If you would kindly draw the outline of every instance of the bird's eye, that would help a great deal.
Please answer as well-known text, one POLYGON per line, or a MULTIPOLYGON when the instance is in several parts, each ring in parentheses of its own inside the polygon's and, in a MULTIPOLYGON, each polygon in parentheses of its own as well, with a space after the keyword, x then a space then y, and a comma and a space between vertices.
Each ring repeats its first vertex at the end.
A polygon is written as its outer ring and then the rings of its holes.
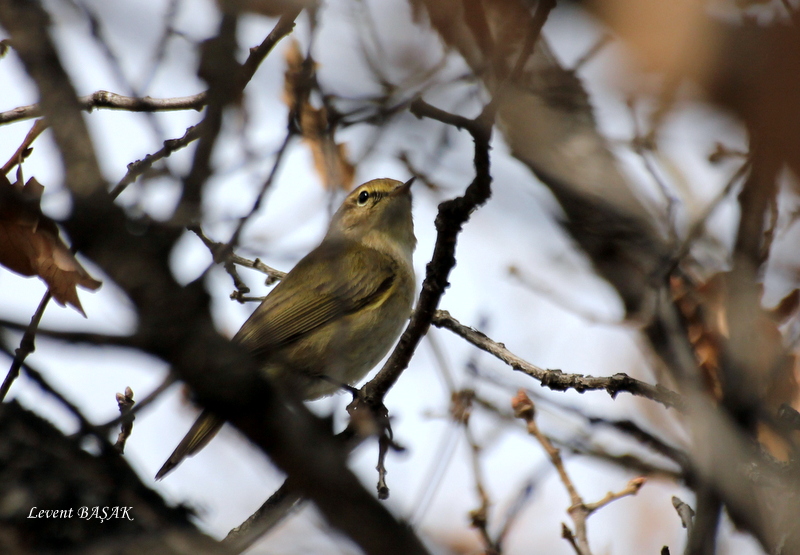
POLYGON ((370 196, 369 192, 365 190, 360 193, 358 197, 358 204, 362 206, 365 205, 368 200, 370 196))

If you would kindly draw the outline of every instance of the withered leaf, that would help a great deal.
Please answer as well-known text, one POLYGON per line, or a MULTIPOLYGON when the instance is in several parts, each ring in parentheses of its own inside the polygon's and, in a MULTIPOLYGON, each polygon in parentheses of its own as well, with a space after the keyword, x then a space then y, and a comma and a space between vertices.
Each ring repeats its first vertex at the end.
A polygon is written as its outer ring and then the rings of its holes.
POLYGON ((85 316, 76 289, 76 285, 93 291, 101 287, 101 282, 93 278, 80 264, 60 237, 56 223, 41 213, 40 200, 44 187, 32 178, 23 186, 18 183, 12 184, 5 175, 0 174, 0 265, 24 276, 38 276, 46 282, 54 299, 63 306, 68 304, 85 316))
POLYGON ((285 72, 284 93, 284 101, 295 114, 296 121, 299 125, 304 142, 310 147, 316 171, 327 189, 340 188, 349 191, 353 187, 355 168, 348 160, 346 146, 334 140, 334 128, 330 123, 327 110, 324 106, 318 109, 312 105, 309 98, 313 79, 312 68, 305 67, 305 60, 296 41, 292 42, 286 53, 287 68, 285 72))
MULTIPOLYGON (((685 321, 689 340, 693 348, 705 387, 713 399, 721 401, 724 397, 722 360, 733 348, 730 341, 730 323, 727 308, 732 301, 724 273, 718 273, 699 284, 683 277, 672 276, 670 283, 674 301, 685 321)), ((794 353, 786 351, 783 337, 778 327, 779 323, 790 316, 797 309, 799 293, 795 290, 785 297, 775 309, 762 311, 754 318, 750 329, 753 345, 752 350, 759 355, 754 357, 750 371, 758 373, 759 397, 770 412, 776 412, 780 405, 800 406, 800 386, 797 381, 800 374, 800 358, 794 353)), ((763 447, 777 459, 787 461, 790 455, 790 450, 784 439, 772 429, 770 424, 759 422, 757 426, 757 438, 763 447)))

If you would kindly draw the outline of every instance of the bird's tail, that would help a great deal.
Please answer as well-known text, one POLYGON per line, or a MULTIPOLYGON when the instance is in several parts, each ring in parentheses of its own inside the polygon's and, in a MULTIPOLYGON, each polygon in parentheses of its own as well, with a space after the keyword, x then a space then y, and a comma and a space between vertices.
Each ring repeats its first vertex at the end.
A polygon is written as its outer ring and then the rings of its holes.
POLYGON ((185 458, 195 454, 203 448, 216 434, 224 423, 224 421, 205 409, 195 422, 189 431, 157 473, 154 479, 159 480, 180 464, 185 458))

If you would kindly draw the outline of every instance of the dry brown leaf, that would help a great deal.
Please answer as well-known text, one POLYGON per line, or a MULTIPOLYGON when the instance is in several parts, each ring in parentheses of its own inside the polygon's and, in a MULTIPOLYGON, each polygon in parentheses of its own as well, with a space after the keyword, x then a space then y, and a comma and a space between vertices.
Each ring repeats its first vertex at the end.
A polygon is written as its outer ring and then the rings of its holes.
POLYGON ((723 396, 719 365, 720 353, 725 336, 724 326, 720 326, 720 312, 724 313, 719 283, 713 278, 699 286, 682 277, 672 275, 670 282, 674 303, 683 317, 686 324, 688 338, 693 348, 701 373, 704 386, 711 397, 718 402, 723 396))
POLYGON ((42 214, 39 205, 43 186, 31 177, 24 186, 10 183, 4 175, 0 175, 0 264, 15 272, 25 276, 37 275, 46 282, 55 300, 63 306, 68 304, 85 316, 75 286, 96 290, 101 286, 101 282, 92 278, 80 264, 60 237, 56 223, 42 214))
POLYGON ((356 168, 348 161, 346 145, 335 142, 327 123, 327 113, 324 107, 318 110, 306 104, 301 114, 301 123, 303 131, 303 139, 312 152, 315 168, 327 189, 340 188, 346 191, 352 190, 356 168))
POLYGON ((301 86, 301 81, 304 74, 303 67, 304 58, 298 42, 292 38, 286 51, 285 56, 287 66, 284 75, 284 92, 283 101, 290 109, 294 109, 298 104, 302 104, 304 100, 296 98, 298 93, 308 89, 308 87, 301 86))
MULTIPOLYGON (((730 349, 728 316, 726 312, 729 294, 725 284, 726 274, 720 272, 702 284, 693 284, 688 279, 672 276, 671 281, 673 299, 686 322, 688 337, 701 370, 704 384, 711 397, 717 401, 722 400, 723 392, 720 362, 723 349, 730 349)), ((774 353, 784 353, 783 337, 777 325, 796 311, 798 304, 798 291, 792 291, 773 310, 764 310, 754 321, 751 331, 753 346, 757 353, 753 370, 760 372, 760 398, 773 414, 784 403, 794 407, 800 406, 800 388, 798 384, 798 357, 791 353, 779 359, 774 353)), ((760 444, 779 460, 788 460, 789 448, 782 436, 764 422, 758 422, 756 432, 760 444)))
POLYGON ((339 188, 348 191, 354 186, 355 168, 348 160, 346 145, 334 142, 334 129, 330 124, 327 110, 324 106, 318 109, 311 104, 309 98, 312 77, 309 72, 314 69, 304 67, 305 59, 296 40, 292 42, 286 53, 287 68, 285 72, 284 93, 284 101, 294 113, 304 141, 311 150, 316 171, 327 189, 339 188))

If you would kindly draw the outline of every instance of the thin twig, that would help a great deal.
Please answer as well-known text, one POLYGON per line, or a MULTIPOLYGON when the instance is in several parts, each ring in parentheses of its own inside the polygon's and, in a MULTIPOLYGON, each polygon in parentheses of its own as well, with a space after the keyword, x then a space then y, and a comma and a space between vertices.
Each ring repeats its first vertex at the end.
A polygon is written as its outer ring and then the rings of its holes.
POLYGON ((257 300, 261 298, 244 296, 251 290, 241 279, 234 265, 238 265, 256 270, 267 275, 267 286, 282 279, 287 273, 275 269, 265 264, 258 259, 250 260, 233 253, 228 244, 216 242, 206 236, 199 226, 188 226, 188 230, 196 234, 212 254, 214 262, 223 266, 233 280, 236 290, 231 294, 231 298, 241 303, 257 300))
MULTIPOLYGON (((407 519, 414 527, 421 521, 431 502, 442 483, 445 472, 451 461, 458 443, 458 436, 449 425, 437 443, 436 453, 431 459, 430 466, 424 474, 425 478, 420 483, 419 491, 412 498, 416 500, 411 503, 412 511, 407 519)), ((443 380, 451 399, 456 391, 455 383, 449 366, 435 334, 427 333, 426 338, 436 362, 436 367, 443 380)), ((452 409, 448 414, 452 417, 452 409)))
POLYGON ((0 26, 4 27, 25 70, 37 87, 42 114, 47 118, 52 130, 53 139, 61 154, 64 172, 64 181, 68 189, 78 195, 89 194, 104 187, 105 181, 96 158, 88 128, 81 114, 81 107, 70 78, 60 62, 57 48, 51 36, 49 15, 39 3, 15 2, 0 2, 0 26))
MULTIPOLYGON (((205 120, 188 128, 182 137, 165 141, 162 149, 128 165, 128 170, 126 174, 111 191, 112 198, 116 198, 128 185, 134 182, 136 178, 152 167, 154 163, 168 156, 204 135, 205 120)), ((260 45, 251 49, 248 58, 243 65, 241 71, 241 84, 242 90, 252 78, 258 67, 279 41, 291 32, 294 27, 294 22, 299 12, 293 12, 282 17, 260 45)), ((192 99, 197 97, 196 102, 202 96, 203 106, 207 102, 208 92, 203 92, 184 99, 192 99)))
POLYGON ((749 158, 736 170, 723 189, 707 206, 701 215, 691 226, 685 238, 677 249, 673 259, 675 264, 680 263, 689 252, 694 242, 702 233, 710 217, 727 197, 738 183, 746 174, 750 169, 753 162, 749 158))
POLYGON ((265 264, 259 259, 250 260, 235 254, 231 255, 231 261, 237 265, 256 270, 268 276, 266 284, 269 285, 284 278, 286 273, 271 267, 265 264))
POLYGON ((532 499, 537 485, 541 480, 545 473, 540 466, 529 479, 527 479, 506 511, 505 517, 499 533, 495 542, 496 549, 501 553, 505 541, 509 533, 526 506, 532 499))
POLYGON ((642 477, 635 477, 629 481, 623 489, 616 492, 609 492, 602 498, 596 502, 584 504, 584 508, 590 514, 617 500, 627 496, 636 495, 646 481, 646 478, 642 477))
POLYGON ((125 175, 113 188, 110 193, 111 198, 117 198, 124 189, 152 167, 156 162, 171 155, 172 153, 185 147, 202 136, 203 122, 188 128, 182 137, 174 139, 165 140, 161 149, 152 154, 148 154, 143 158, 129 164, 128 169, 125 175))
POLYGON ((180 198, 172 218, 175 225, 191 225, 200 219, 201 211, 203 186, 213 173, 211 158, 222 127, 223 115, 226 107, 237 102, 242 90, 236 86, 236 81, 231 82, 231 76, 236 75, 239 67, 236 60, 238 17, 232 13, 223 12, 216 36, 206 41, 201 52, 198 74, 208 83, 208 100, 202 123, 200 136, 193 154, 192 163, 188 172, 183 178, 180 198))
POLYGON ((566 524, 562 522, 562 538, 568 541, 568 542, 576 553, 576 555, 583 555, 583 554, 577 543, 575 536, 566 524))
POLYGON ((405 447, 401 446, 394 441, 387 410, 385 417, 380 423, 382 432, 378 438, 379 448, 378 461, 376 467, 378 473, 377 494, 379 499, 384 500, 388 499, 390 491, 386 479, 388 472, 385 465, 385 459, 389 449, 399 452, 405 451, 405 447))
POLYGON ((483 448, 478 442, 470 425, 470 421, 475 393, 472 389, 464 389, 460 390, 451 390, 449 413, 450 417, 457 425, 463 429, 464 436, 470 449, 470 459, 475 489, 479 504, 477 508, 469 512, 470 524, 477 529, 483 541, 485 549, 485 555, 499 555, 499 550, 488 529, 488 515, 491 504, 484 482, 481 458, 483 448))
POLYGON ((143 90, 148 90, 166 56, 168 41, 174 36, 185 36, 176 29, 175 25, 181 0, 170 0, 168 8, 165 10, 163 19, 164 25, 163 31, 158 41, 158 45, 154 48, 152 62, 148 64, 147 74, 141 81, 143 90))
POLYGON ((11 386, 18 376, 20 369, 28 355, 35 351, 35 340, 36 332, 44 311, 52 296, 49 289, 42 298, 39 305, 31 319, 31 321, 24 333, 19 346, 15 351, 11 366, 7 375, 0 387, 0 403, 4 400, 11 386))
MULTIPOLYGON (((237 246, 240 235, 245 225, 249 220, 259 209, 266 193, 271 187, 285 154, 287 151, 292 139, 296 136, 298 132, 295 126, 290 122, 286 135, 283 142, 276 153, 272 168, 267 178, 262 185, 250 209, 245 216, 241 217, 227 245, 230 250, 237 246)), ((290 119, 293 117, 290 113, 290 119)))
MULTIPOLYGON (((243 228, 250 218, 259 210, 264 197, 274 181, 283 158, 292 140, 300 131, 294 121, 296 114, 294 110, 290 110, 287 126, 287 133, 283 142, 277 152, 269 175, 262 185, 250 210, 245 216, 241 217, 227 245, 229 250, 236 247, 243 228)), ((282 16, 267 38, 257 47, 251 50, 249 57, 242 67, 242 78, 246 83, 252 78, 258 66, 280 40, 291 32, 294 27, 295 21, 301 10, 295 9, 282 16)), ((313 72, 314 64, 310 61, 310 53, 304 66, 313 72)))
POLYGON ((29 154, 31 145, 36 138, 48 127, 44 119, 39 119, 34 124, 17 150, 0 170, 2 175, 6 175, 15 166, 22 163, 25 157, 29 154))
POLYGON ((552 463, 569 495, 571 504, 568 511, 575 527, 575 535, 563 524, 563 537, 568 540, 579 555, 591 555, 587 532, 587 521, 591 514, 612 502, 627 496, 636 495, 647 480, 643 477, 632 478, 623 489, 617 492, 609 492, 601 499, 592 503, 585 503, 567 472, 559 450, 539 428, 535 420, 535 408, 532 402, 523 389, 519 391, 512 401, 512 407, 516 417, 525 420, 528 433, 535 437, 542 446, 552 463))
MULTIPOLYGON (((92 94, 77 98, 81 109, 90 112, 96 108, 105 109, 120 110, 132 112, 152 112, 190 110, 200 111, 207 102, 207 91, 188 96, 168 98, 136 97, 122 95, 102 90, 98 90, 92 94)), ((39 104, 22 106, 0 113, 0 125, 33 118, 37 118, 43 115, 39 104)))
POLYGON ((670 408, 674 408, 683 411, 686 403, 680 395, 660 385, 652 385, 621 373, 606 377, 598 377, 579 374, 568 374, 558 370, 543 369, 520 358, 512 353, 502 344, 494 341, 475 329, 462 325, 446 311, 437 310, 430 322, 435 326, 448 329, 477 347, 491 354, 516 370, 524 373, 540 381, 542 385, 556 391, 574 389, 580 393, 593 390, 605 390, 614 398, 619 392, 625 392, 650 399, 670 408))
MULTIPOLYGON (((191 110, 199 111, 205 107, 208 102, 208 90, 188 96, 167 98, 137 97, 127 96, 103 90, 99 90, 91 94, 78 98, 81 109, 90 112, 95 109, 108 109, 135 112, 153 112, 191 110)), ((242 67, 241 79, 243 85, 250 81, 256 70, 278 41, 291 32, 294 27, 294 22, 301 10, 295 10, 280 19, 273 30, 260 45, 251 49, 249 57, 242 67)), ((39 104, 22 106, 0 113, 0 125, 17 121, 40 117, 43 115, 39 104)))
POLYGON ((295 26, 295 22, 302 10, 297 8, 287 10, 285 14, 281 16, 273 29, 257 47, 251 48, 247 59, 242 66, 241 70, 242 88, 250 81, 258 68, 278 43, 292 32, 295 26))
MULTIPOLYGON (((575 528, 574 537, 570 531, 569 535, 573 538, 570 542, 576 550, 579 555, 591 555, 591 550, 588 543, 586 521, 588 514, 578 509, 584 506, 583 500, 567 472, 559 451, 545 435, 540 430, 535 420, 535 411, 533 403, 522 389, 518 394, 512 401, 512 407, 517 417, 525 421, 528 432, 537 439, 555 468, 569 496, 571 505, 568 511, 573 521, 575 528)), ((569 530, 564 524, 564 534, 569 530)), ((569 540, 569 536, 563 536, 569 540)))
POLYGON ((666 202, 666 212, 665 217, 668 235, 672 245, 677 241, 676 210, 679 200, 670 189, 657 170, 648 153, 656 151, 655 133, 652 131, 646 135, 642 135, 638 118, 636 114, 635 100, 631 97, 628 101, 628 106, 633 126, 634 136, 631 142, 632 149, 641 159, 645 168, 657 185, 666 202))
POLYGON ((643 429, 633 421, 629 420, 610 420, 594 417, 590 417, 588 422, 592 425, 600 424, 610 426, 636 440, 653 451, 668 458, 678 464, 684 472, 690 471, 690 458, 686 452, 669 444, 661 439, 643 429))
POLYGON ((499 555, 499 550, 497 544, 492 538, 488 529, 488 516, 491 503, 484 483, 481 459, 482 448, 475 439, 474 434, 469 425, 469 413, 461 422, 467 442, 470 448, 470 456, 476 492, 479 502, 479 507, 469 513, 471 525, 478 530, 484 543, 484 555, 499 555))
MULTIPOLYGON (((231 545, 238 553, 251 546, 255 541, 277 525, 291 512, 299 508, 307 500, 291 485, 288 478, 277 491, 266 500, 259 509, 238 526, 230 530, 223 543, 231 545)), ((352 423, 335 437, 345 444, 350 451, 354 450, 368 435, 354 433, 352 423)))
MULTIPOLYGON (((79 423, 80 433, 85 434, 89 433, 98 438, 105 447, 111 447, 103 431, 95 426, 86 418, 78 407, 63 396, 57 389, 50 385, 41 373, 25 362, 21 362, 20 367, 28 378, 38 385, 41 389, 55 398, 71 413, 75 416, 79 423)), ((0 343, 0 351, 11 357, 11 352, 0 343)))
POLYGON ((588 322, 610 326, 620 326, 625 323, 618 319, 611 319, 607 317, 593 314, 585 308, 580 306, 575 301, 574 295, 568 290, 560 291, 556 288, 548 285, 544 281, 525 273, 516 266, 513 265, 508 268, 509 275, 514 278, 520 283, 532 291, 544 295, 546 299, 575 315, 580 317, 588 322))
POLYGON ((563 444, 555 442, 562 449, 566 449, 574 455, 589 457, 618 467, 632 472, 638 475, 665 480, 674 483, 686 483, 687 479, 684 473, 653 464, 645 461, 638 456, 630 453, 614 454, 608 452, 599 445, 590 445, 578 442, 571 442, 563 444))

